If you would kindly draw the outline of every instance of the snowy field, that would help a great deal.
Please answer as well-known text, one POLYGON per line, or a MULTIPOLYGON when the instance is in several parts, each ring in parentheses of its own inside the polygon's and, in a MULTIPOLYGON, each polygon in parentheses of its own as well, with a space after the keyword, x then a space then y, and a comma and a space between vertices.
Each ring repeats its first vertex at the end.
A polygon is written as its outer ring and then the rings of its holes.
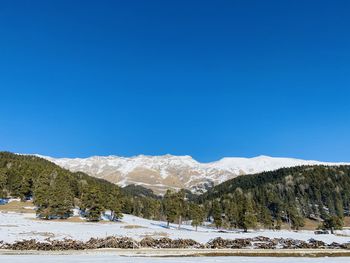
MULTIPOLYGON (((311 231, 301 231, 297 232, 291 231, 271 231, 267 230, 257 231, 252 231, 248 233, 244 233, 237 231, 222 233, 214 229, 203 227, 199 227, 197 233, 192 226, 187 225, 183 225, 180 231, 177 229, 177 225, 171 225, 169 230, 164 222, 148 220, 129 215, 124 215, 122 222, 104 222, 100 223, 78 222, 63 222, 39 220, 35 218, 35 214, 27 213, 22 214, 18 213, 10 212, 7 213, 0 213, 0 240, 11 243, 17 240, 28 239, 36 239, 41 241, 49 237, 53 239, 61 239, 68 238, 85 241, 92 237, 121 236, 125 236, 140 240, 146 236, 153 237, 168 237, 173 239, 182 238, 190 238, 202 243, 208 242, 211 239, 218 237, 229 239, 254 237, 257 236, 263 236, 271 238, 289 238, 303 240, 307 241, 311 238, 329 243, 335 242, 342 243, 350 242, 350 236, 346 235, 316 235, 311 231)), ((345 231, 342 234, 350 234, 345 231)))
POLYGON ((22 263, 28 263, 32 262, 39 263, 44 263, 63 262, 68 263, 75 262, 73 263, 106 262, 131 263, 195 263, 199 260, 203 263, 267 263, 265 262, 272 263, 348 263, 350 259, 345 257, 335 258, 292 258, 288 257, 282 258, 256 257, 205 257, 197 258, 193 257, 185 258, 157 258, 135 257, 130 258, 128 257, 121 257, 109 254, 94 254, 92 255, 47 255, 43 256, 37 255, 0 255, 0 262, 22 263))

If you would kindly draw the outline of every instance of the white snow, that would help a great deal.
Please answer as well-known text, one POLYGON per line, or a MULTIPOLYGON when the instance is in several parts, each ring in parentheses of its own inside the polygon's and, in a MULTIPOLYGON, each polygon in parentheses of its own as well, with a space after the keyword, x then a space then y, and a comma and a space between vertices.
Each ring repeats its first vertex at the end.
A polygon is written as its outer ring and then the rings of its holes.
POLYGON ((159 237, 167 236, 173 239, 182 238, 190 238, 202 243, 206 242, 213 238, 220 237, 228 239, 243 238, 262 236, 273 238, 277 237, 298 239, 306 241, 311 238, 329 243, 334 242, 343 243, 350 242, 350 236, 324 235, 316 235, 311 231, 301 231, 297 232, 291 231, 271 231, 267 230, 255 231, 251 231, 248 233, 243 233, 238 231, 234 231, 227 233, 221 233, 214 229, 206 227, 199 227, 197 233, 192 226, 187 225, 183 225, 180 231, 177 229, 177 225, 171 224, 170 229, 166 228, 166 222, 149 220, 129 215, 124 215, 122 222, 105 222, 101 223, 53 221, 39 220, 35 218, 35 214, 0 213, 0 240, 7 242, 13 242, 17 240, 28 239, 32 239, 43 240, 48 237, 56 239, 70 238, 78 240, 87 240, 92 237, 121 236, 127 236, 135 239, 140 240, 146 236, 159 237), (138 226, 135 228, 130 228, 130 226, 138 226))
POLYGON ((17 201, 15 202, 19 202, 22 200, 19 198, 10 198, 9 200, 8 198, 8 203, 14 202, 17 201))

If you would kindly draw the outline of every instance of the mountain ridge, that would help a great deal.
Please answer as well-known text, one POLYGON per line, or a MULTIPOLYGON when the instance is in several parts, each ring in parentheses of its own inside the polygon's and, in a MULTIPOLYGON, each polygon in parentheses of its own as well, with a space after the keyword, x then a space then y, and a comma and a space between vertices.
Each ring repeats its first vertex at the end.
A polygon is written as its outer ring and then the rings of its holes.
POLYGON ((306 165, 344 165, 349 164, 344 162, 322 162, 314 160, 305 160, 293 158, 277 157, 273 157, 262 155, 250 158, 238 157, 224 157, 217 161, 201 163, 188 155, 179 156, 167 154, 158 156, 144 155, 140 155, 129 157, 120 157, 115 155, 103 156, 93 156, 85 158, 55 158, 41 155, 37 155, 73 172, 80 171, 84 172, 95 177, 105 179, 122 187, 131 184, 140 185, 153 190, 157 193, 162 193, 169 188, 176 189, 184 188, 196 193, 205 192, 208 188, 238 176, 276 170, 280 168, 285 168, 306 165))

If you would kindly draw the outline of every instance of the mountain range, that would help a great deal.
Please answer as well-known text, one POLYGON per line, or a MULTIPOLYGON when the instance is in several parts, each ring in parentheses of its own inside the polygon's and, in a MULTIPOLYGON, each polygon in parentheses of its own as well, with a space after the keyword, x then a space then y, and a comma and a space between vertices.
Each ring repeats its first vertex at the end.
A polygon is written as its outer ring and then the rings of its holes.
POLYGON ((195 160, 190 156, 175 156, 170 154, 161 156, 151 156, 141 155, 133 157, 103 156, 96 156, 85 158, 54 158, 46 156, 37 155, 73 172, 80 171, 95 177, 104 179, 123 187, 131 184, 140 185, 147 188, 152 189, 155 193, 162 194, 168 189, 179 189, 184 188, 190 190, 194 193, 200 193, 205 192, 208 188, 241 175, 258 173, 266 171, 271 171, 283 168, 307 165, 343 165, 347 163, 338 163, 322 162, 311 160, 305 160, 290 158, 280 158, 265 156, 261 156, 250 158, 227 157, 215 162, 201 163, 195 160))

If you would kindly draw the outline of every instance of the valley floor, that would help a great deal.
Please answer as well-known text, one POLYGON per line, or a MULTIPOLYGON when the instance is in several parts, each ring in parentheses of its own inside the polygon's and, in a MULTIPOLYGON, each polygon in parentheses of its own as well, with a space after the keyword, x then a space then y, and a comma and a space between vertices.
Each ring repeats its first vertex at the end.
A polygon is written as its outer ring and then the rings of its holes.
POLYGON ((123 219, 119 222, 111 222, 93 223, 77 221, 78 222, 60 221, 53 221, 37 220, 34 213, 0 212, 0 240, 11 243, 15 241, 26 239, 35 239, 41 242, 47 238, 60 239, 68 238, 78 240, 86 241, 92 237, 123 236, 130 237, 139 240, 145 237, 152 237, 156 238, 163 237, 168 237, 174 239, 182 238, 187 239, 193 239, 201 243, 205 243, 214 238, 221 237, 225 239, 248 238, 260 236, 272 238, 289 238, 308 241, 311 238, 329 243, 335 242, 342 243, 350 242, 349 230, 338 231, 336 235, 329 234, 325 235, 315 235, 313 231, 307 231, 305 230, 296 232, 285 230, 278 231, 266 230, 257 230, 246 233, 239 231, 221 231, 206 227, 199 227, 197 233, 192 226, 187 225, 183 225, 179 231, 176 224, 171 224, 168 229, 165 222, 148 220, 129 215, 124 215, 123 219))
MULTIPOLYGON (((257 230, 246 233, 239 231, 221 231, 207 227, 199 227, 197 232, 190 225, 183 225, 180 230, 172 223, 168 229, 165 222, 149 220, 125 214, 121 222, 104 222, 94 223, 84 222, 78 217, 73 220, 58 220, 52 221, 38 220, 33 212, 24 213, 17 211, 0 211, 0 241, 11 243, 23 239, 34 239, 42 241, 48 238, 61 240, 65 238, 86 241, 92 237, 124 236, 139 240, 145 237, 161 237, 193 239, 201 243, 205 243, 214 238, 221 237, 225 239, 248 238, 259 236, 263 236, 271 238, 289 238, 307 241, 312 238, 329 243, 335 242, 342 243, 350 242, 350 236, 347 230, 341 231, 334 235, 316 235, 311 231, 302 230, 298 232, 283 230, 279 231, 257 230)), ((350 250, 326 250, 322 249, 304 250, 269 250, 245 249, 241 250, 219 249, 117 249, 101 249, 86 251, 24 251, 0 250, 0 262, 25 263, 34 262, 38 263, 63 262, 97 262, 153 263, 193 263, 199 261, 195 256, 201 256, 201 263, 207 263, 211 262, 224 263, 234 262, 257 263, 263 262, 280 263, 342 263, 349 262, 349 258, 350 250), (299 256, 307 256, 302 258, 299 256)))

